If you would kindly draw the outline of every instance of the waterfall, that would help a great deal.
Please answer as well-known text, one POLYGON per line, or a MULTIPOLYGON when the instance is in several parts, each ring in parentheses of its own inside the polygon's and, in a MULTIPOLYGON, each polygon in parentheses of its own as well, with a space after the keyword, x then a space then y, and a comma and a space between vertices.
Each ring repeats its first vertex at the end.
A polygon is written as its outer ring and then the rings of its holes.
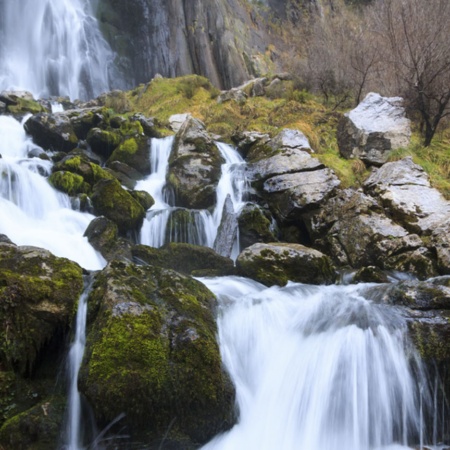
POLYGON ((359 450, 400 449, 419 444, 422 434, 421 408, 429 410, 433 404, 424 372, 419 359, 407 339, 405 321, 393 307, 375 303, 366 298, 364 285, 344 286, 312 286, 290 283, 285 287, 268 288, 253 281, 234 277, 199 279, 218 296, 220 303, 219 326, 219 340, 223 361, 235 385, 239 412, 238 423, 228 432, 213 439, 202 450, 278 449, 289 450, 307 449, 316 450, 359 450))
POLYGON ((146 191, 154 197, 155 203, 149 211, 140 233, 140 243, 154 247, 160 247, 168 242, 184 242, 213 248, 222 219, 225 203, 228 197, 232 204, 234 212, 238 213, 244 204, 243 199, 246 188, 244 169, 245 163, 237 151, 229 145, 220 142, 216 143, 225 162, 222 166, 221 177, 217 186, 216 205, 212 213, 206 210, 189 210, 173 206, 173 200, 166 188, 166 178, 168 171, 170 154, 174 140, 173 136, 162 139, 151 139, 150 148, 151 174, 136 185, 136 189, 146 191))
POLYGON ((81 397, 78 388, 78 377, 85 348, 87 312, 88 307, 87 300, 91 290, 92 282, 84 290, 79 300, 75 326, 75 336, 68 355, 68 378, 69 382, 68 399, 68 409, 65 438, 65 444, 64 448, 68 450, 80 450, 84 448, 82 445, 82 429, 81 424, 82 420, 81 407, 81 397))
POLYGON ((1 20, 0 67, 0 90, 29 90, 35 97, 68 96, 72 99, 90 99, 109 89, 114 77, 113 72, 114 54, 102 36, 88 0, 7 0, 0 3, 1 20))
POLYGON ((0 217, 0 234, 6 234, 16 245, 31 245, 47 249, 57 256, 68 258, 79 263, 82 267, 94 270, 102 268, 105 264, 104 260, 91 246, 83 235, 86 228, 94 216, 72 210, 69 197, 50 186, 46 178, 51 170, 52 163, 35 157, 31 158, 27 156, 30 151, 36 147, 26 135, 22 125, 12 117, 0 116, 0 156, 0 209, 2 213, 0 217))

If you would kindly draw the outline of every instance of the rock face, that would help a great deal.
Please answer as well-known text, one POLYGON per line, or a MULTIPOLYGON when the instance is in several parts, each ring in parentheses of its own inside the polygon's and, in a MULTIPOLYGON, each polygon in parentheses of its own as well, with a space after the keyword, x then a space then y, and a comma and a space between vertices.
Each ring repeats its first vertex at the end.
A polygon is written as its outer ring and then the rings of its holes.
MULTIPOLYGON (((266 21, 254 11, 257 7, 244 0, 181 0, 131 0, 124 2, 113 0, 99 0, 97 15, 106 37, 112 47, 120 56, 127 72, 135 75, 134 84, 146 82, 158 74, 171 77, 194 73, 205 76, 217 87, 228 88, 239 85, 253 76, 268 72, 264 62, 264 54, 269 40, 269 32, 266 21)), ((276 44, 276 38, 273 32, 270 38, 271 45, 276 44)))
POLYGON ((240 274, 253 279, 269 286, 275 284, 280 285, 284 285, 290 280, 310 284, 331 284, 335 279, 335 275, 334 268, 330 259, 319 251, 309 248, 299 244, 275 243, 267 244, 255 244, 247 248, 238 256, 237 263, 237 267, 240 274))
POLYGON ((398 97, 386 98, 371 92, 356 108, 343 116, 338 125, 337 137, 341 155, 347 158, 358 158, 371 165, 380 165, 386 162, 391 150, 401 147, 405 147, 409 144, 411 133, 409 120, 405 116, 405 111, 402 106, 402 99, 398 97))
POLYGON ((224 162, 216 145, 205 129, 203 123, 189 116, 177 133, 169 162, 169 168, 168 183, 175 193, 176 206, 186 207, 192 209, 205 209, 214 205, 216 200, 216 189, 221 173, 221 166, 224 162))
POLYGON ((125 421, 135 435, 145 437, 147 443, 167 435, 186 436, 194 442, 203 443, 220 431, 230 426, 233 419, 233 390, 228 378, 223 371, 218 346, 215 339, 216 327, 212 311, 215 306, 215 297, 205 286, 193 279, 185 277, 173 271, 152 266, 137 266, 130 263, 112 262, 99 274, 88 302, 96 307, 98 312, 87 338, 87 347, 80 375, 81 389, 91 403, 98 419, 104 426, 121 413, 126 413, 125 421))

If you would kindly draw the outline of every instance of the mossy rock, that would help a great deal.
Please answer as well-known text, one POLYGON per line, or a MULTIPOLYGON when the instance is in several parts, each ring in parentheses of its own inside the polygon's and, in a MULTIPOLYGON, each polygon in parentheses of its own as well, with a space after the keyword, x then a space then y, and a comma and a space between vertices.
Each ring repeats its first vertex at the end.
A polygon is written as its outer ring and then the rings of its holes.
POLYGON ((55 188, 72 196, 82 193, 89 193, 91 188, 84 180, 84 178, 80 175, 65 171, 58 171, 51 174, 48 180, 55 188))
MULTIPOLYGON (((114 176, 107 171, 103 169, 97 164, 89 160, 85 155, 77 154, 71 154, 66 156, 53 166, 53 175, 59 179, 64 177, 54 174, 60 171, 69 172, 76 175, 81 176, 84 181, 90 188, 81 190, 76 193, 90 193, 94 184, 103 179, 114 179, 114 176)), ((80 184, 86 188, 85 184, 80 184)))
POLYGON ((155 201, 151 195, 148 192, 144 191, 137 190, 133 190, 129 192, 137 202, 138 201, 139 203, 144 209, 146 211, 152 207, 154 205, 155 201))
POLYGON ((70 116, 70 120, 73 127, 74 131, 78 138, 85 141, 87 137, 90 130, 98 126, 106 119, 108 118, 108 113, 106 108, 86 108, 88 109, 75 110, 70 116))
POLYGON ((145 216, 145 211, 141 204, 126 190, 122 188, 119 182, 115 179, 104 179, 95 184, 91 198, 94 209, 95 215, 103 215, 117 224, 120 233, 125 234, 130 231, 135 231, 139 230, 145 216))
POLYGON ((64 398, 52 397, 28 410, 17 415, 6 421, 0 429, 0 447, 5 450, 46 450, 56 447, 61 429, 64 415, 65 403, 64 398))
POLYGON ((164 247, 159 249, 142 245, 137 245, 133 247, 132 254, 135 261, 141 264, 144 263, 172 269, 187 275, 199 275, 204 276, 208 275, 215 276, 220 276, 231 275, 235 273, 233 261, 216 253, 213 249, 206 247, 183 243, 170 243, 164 247))
POLYGON ((22 117, 29 113, 36 114, 46 112, 46 109, 40 104, 37 101, 28 99, 21 98, 17 98, 17 103, 14 105, 7 105, 7 112, 15 116, 22 117))
POLYGON ((215 338, 217 331, 212 311, 215 306, 215 296, 201 283, 170 270, 152 266, 137 266, 131 263, 113 261, 98 275, 89 299, 89 303, 97 305, 98 313, 89 330, 85 356, 80 374, 80 387, 93 407, 100 424, 107 424, 123 411, 126 415, 125 422, 130 428, 133 436, 144 436, 147 442, 164 436, 168 429, 182 433, 197 443, 205 442, 231 422, 232 414, 233 394, 229 380, 222 369, 219 350, 215 338))
POLYGON ((99 128, 92 128, 89 132, 87 136, 87 140, 93 152, 101 156, 106 159, 110 157, 114 150, 122 141, 122 137, 119 132, 111 130, 103 130, 99 128))
POLYGON ((150 174, 150 151, 148 139, 146 136, 140 135, 127 138, 116 148, 107 161, 107 166, 114 161, 119 161, 135 169, 144 175, 150 174))
POLYGON ((292 281, 310 284, 330 284, 334 282, 336 278, 335 270, 330 258, 318 251, 299 244, 275 243, 267 244, 255 244, 247 248, 239 255, 236 263, 239 274, 243 276, 248 277, 267 285, 286 285, 288 281, 292 281))
POLYGON ((0 249, 0 321, 3 325, 0 331, 0 362, 6 367, 10 367, 20 374, 32 373, 40 353, 59 330, 67 328, 71 322, 76 308, 76 304, 83 287, 82 270, 77 264, 66 259, 56 257, 46 250, 33 247, 23 247, 2 243, 0 249))

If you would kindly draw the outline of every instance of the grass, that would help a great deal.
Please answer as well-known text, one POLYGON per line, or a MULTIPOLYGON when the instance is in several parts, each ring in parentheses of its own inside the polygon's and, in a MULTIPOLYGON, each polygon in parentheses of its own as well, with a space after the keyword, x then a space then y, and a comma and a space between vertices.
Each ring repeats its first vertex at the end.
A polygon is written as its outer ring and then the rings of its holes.
MULTIPOLYGON (((157 78, 126 93, 126 99, 120 98, 121 102, 126 103, 130 110, 154 117, 159 124, 162 135, 172 134, 169 128, 169 117, 174 114, 189 113, 204 122, 209 132, 220 136, 223 141, 230 142, 233 134, 242 130, 263 132, 273 136, 284 128, 293 128, 302 131, 307 137, 318 158, 321 162, 335 171, 340 180, 343 188, 361 185, 370 172, 360 160, 346 160, 340 156, 336 138, 337 123, 343 112, 326 106, 320 98, 308 92, 295 90, 289 82, 278 93, 279 97, 249 97, 243 105, 232 101, 220 103, 216 100, 220 92, 207 79, 196 75, 190 75, 177 78, 157 78)), ((433 186, 440 190, 450 200, 450 129, 448 128, 436 136, 431 146, 426 148, 421 145, 418 133, 413 133, 411 144, 407 148, 396 150, 392 153, 390 160, 395 160, 410 155, 416 163, 422 166, 429 175, 433 186)))

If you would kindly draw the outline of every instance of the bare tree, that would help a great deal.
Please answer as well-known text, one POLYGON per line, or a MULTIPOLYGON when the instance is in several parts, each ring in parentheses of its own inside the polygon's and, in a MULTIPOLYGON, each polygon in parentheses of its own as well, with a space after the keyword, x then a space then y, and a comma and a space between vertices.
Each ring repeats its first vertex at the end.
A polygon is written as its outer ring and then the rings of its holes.
POLYGON ((410 111, 419 115, 424 138, 424 145, 428 146, 431 142, 442 119, 450 114, 450 0, 378 0, 374 6, 377 32, 386 39, 386 74, 390 72, 392 77, 385 75, 387 79, 396 83, 390 88, 404 96, 410 111))

